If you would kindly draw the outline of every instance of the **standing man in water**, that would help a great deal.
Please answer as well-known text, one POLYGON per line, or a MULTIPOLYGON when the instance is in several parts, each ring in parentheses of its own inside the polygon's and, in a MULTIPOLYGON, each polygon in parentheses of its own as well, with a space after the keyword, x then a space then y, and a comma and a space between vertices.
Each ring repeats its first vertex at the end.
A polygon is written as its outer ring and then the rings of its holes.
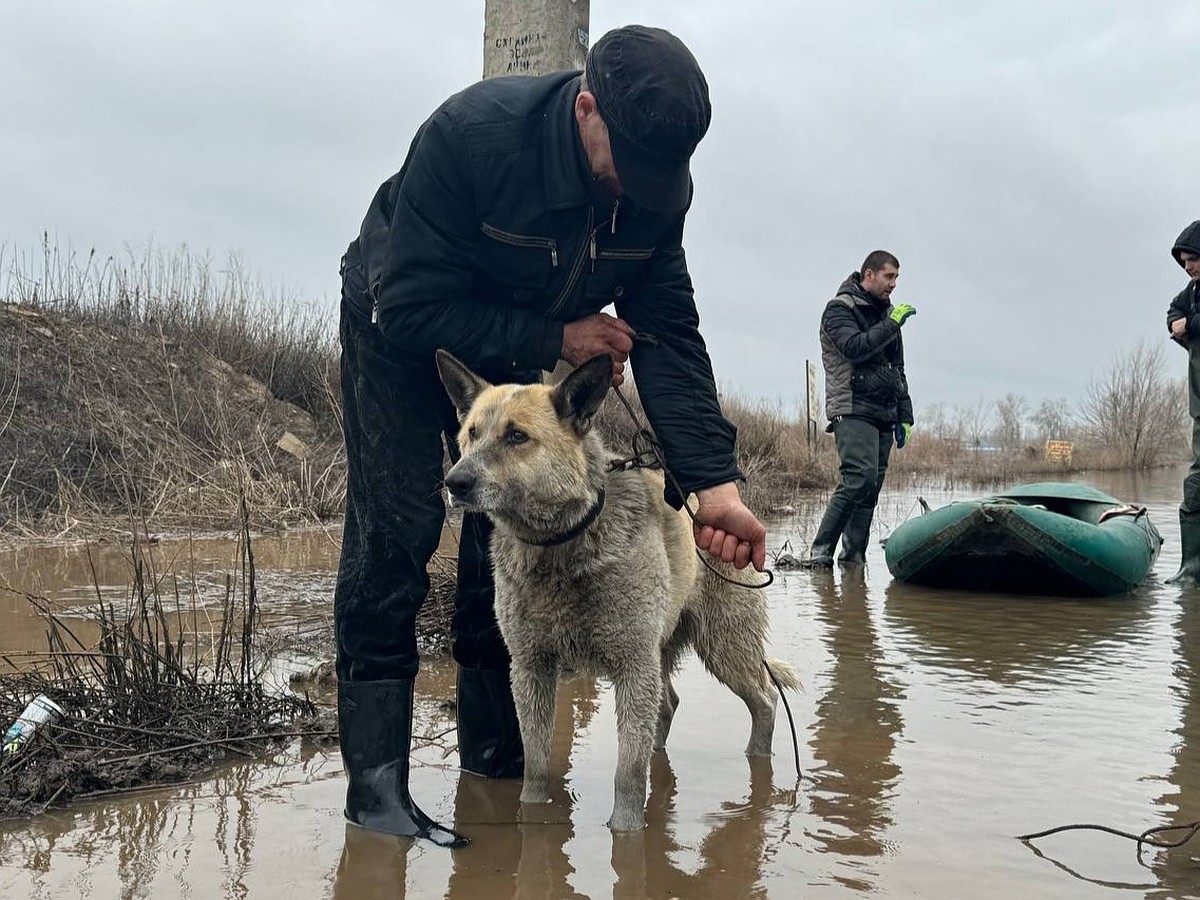
POLYGON ((910 438, 914 417, 905 374, 901 326, 917 311, 909 304, 891 305, 891 297, 899 276, 899 260, 889 252, 877 249, 867 256, 860 270, 846 278, 822 315, 820 333, 825 378, 827 429, 834 434, 840 463, 840 483, 832 495, 814 539, 806 565, 810 567, 831 567, 839 538, 842 549, 837 561, 846 564, 863 564, 875 507, 884 478, 893 444, 902 449, 910 438))
POLYGON ((1167 315, 1167 324, 1171 338, 1189 350, 1188 385, 1189 413, 1193 420, 1192 443, 1192 462, 1184 481, 1182 501, 1179 510, 1182 560, 1178 573, 1167 581, 1194 584, 1200 581, 1200 219, 1185 228, 1173 245, 1171 252, 1174 259, 1185 271, 1189 278, 1188 285, 1171 301, 1167 315))
MULTIPOLYGON (((434 351, 443 347, 493 383, 533 381, 562 359, 576 366, 601 353, 612 357, 614 384, 631 360, 643 405, 682 491, 696 494, 696 546, 738 567, 764 567, 766 530, 739 497, 734 428, 721 413, 682 246, 685 215, 693 197, 688 163, 712 116, 707 85, 696 59, 678 38, 661 29, 629 26, 604 34, 587 55, 585 72, 486 79, 451 97, 419 128, 401 171, 381 186, 342 262, 341 371, 348 478, 346 517, 335 599, 339 730, 347 778, 346 817, 358 826, 457 847, 466 839, 429 818, 410 797, 408 783, 414 680, 418 667, 416 616, 430 586, 426 568, 442 533, 443 438, 453 456, 457 417, 437 375, 434 351)), ((495 621, 486 518, 466 513, 461 527, 453 648, 459 668, 456 707, 461 768, 486 777, 521 777, 523 754, 509 682, 509 657, 495 621)))

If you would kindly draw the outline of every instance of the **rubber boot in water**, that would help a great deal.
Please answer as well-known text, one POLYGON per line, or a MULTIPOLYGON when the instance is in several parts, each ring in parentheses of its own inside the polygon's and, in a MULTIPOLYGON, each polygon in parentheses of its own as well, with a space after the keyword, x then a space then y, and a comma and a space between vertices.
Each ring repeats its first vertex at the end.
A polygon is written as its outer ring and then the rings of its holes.
POLYGON ((1200 513, 1186 513, 1180 510, 1181 565, 1179 571, 1172 577, 1167 579, 1167 583, 1195 584, 1200 583, 1200 513))
POLYGON ((460 765, 463 770, 489 778, 519 778, 523 776, 523 747, 511 689, 509 669, 492 670, 460 666, 457 684, 457 716, 460 765))
POLYGON ((348 783, 345 812, 346 820, 371 830, 396 835, 423 838, 443 847, 458 848, 470 843, 467 839, 435 822, 417 807, 409 792, 409 755, 412 733, 413 679, 375 681, 340 681, 338 687, 338 713, 341 748, 348 783))
POLYGON ((835 492, 831 497, 815 536, 808 558, 802 561, 801 565, 806 568, 832 567, 833 563, 833 555, 839 539, 848 523, 854 507, 843 494, 835 492))
POLYGON ((866 561, 865 556, 869 541, 874 512, 874 507, 855 506, 841 536, 841 552, 837 558, 840 565, 863 565, 866 561))

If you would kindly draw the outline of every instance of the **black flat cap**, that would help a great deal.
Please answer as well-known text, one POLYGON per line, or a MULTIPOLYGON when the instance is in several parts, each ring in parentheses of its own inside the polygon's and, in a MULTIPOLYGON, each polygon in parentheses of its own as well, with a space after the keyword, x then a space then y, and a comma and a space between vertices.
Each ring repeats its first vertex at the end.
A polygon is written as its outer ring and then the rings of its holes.
POLYGON ((585 69, 588 89, 595 97, 599 112, 608 129, 614 166, 626 194, 638 205, 657 212, 678 212, 686 208, 690 198, 689 159, 712 121, 707 82, 695 58, 679 38, 662 29, 631 25, 608 32, 599 39, 588 54, 585 69))

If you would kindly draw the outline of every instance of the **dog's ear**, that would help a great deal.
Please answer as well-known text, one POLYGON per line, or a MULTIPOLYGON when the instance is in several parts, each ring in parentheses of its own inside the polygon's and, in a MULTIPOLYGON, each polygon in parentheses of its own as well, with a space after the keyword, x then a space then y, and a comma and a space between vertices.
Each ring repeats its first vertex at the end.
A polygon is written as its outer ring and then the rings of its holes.
POLYGON ((436 352, 436 360, 440 378, 460 416, 465 416, 477 398, 490 384, 475 374, 464 364, 447 351, 439 348, 436 352))
POLYGON ((590 427, 592 418, 606 395, 612 382, 613 372, 612 359, 605 353, 591 359, 573 371, 553 391, 552 398, 555 410, 560 419, 569 420, 578 434, 585 434, 590 427))

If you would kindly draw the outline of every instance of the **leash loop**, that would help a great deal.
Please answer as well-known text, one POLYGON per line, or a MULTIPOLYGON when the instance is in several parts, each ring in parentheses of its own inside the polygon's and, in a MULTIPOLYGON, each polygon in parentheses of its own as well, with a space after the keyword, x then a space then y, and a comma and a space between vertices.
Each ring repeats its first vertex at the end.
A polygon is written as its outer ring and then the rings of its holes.
MULTIPOLYGON (((683 508, 696 526, 704 527, 687 501, 687 496, 665 463, 665 456, 657 439, 641 421, 630 403, 616 384, 611 388, 627 411, 637 430, 632 439, 632 456, 614 460, 609 465, 609 472, 626 471, 634 468, 661 469, 665 477, 681 499, 683 508)), ((719 570, 708 560, 707 555, 697 547, 696 553, 701 562, 715 575, 725 582, 750 589, 764 589, 773 583, 774 575, 772 569, 763 569, 767 581, 753 584, 730 578, 719 570)))

